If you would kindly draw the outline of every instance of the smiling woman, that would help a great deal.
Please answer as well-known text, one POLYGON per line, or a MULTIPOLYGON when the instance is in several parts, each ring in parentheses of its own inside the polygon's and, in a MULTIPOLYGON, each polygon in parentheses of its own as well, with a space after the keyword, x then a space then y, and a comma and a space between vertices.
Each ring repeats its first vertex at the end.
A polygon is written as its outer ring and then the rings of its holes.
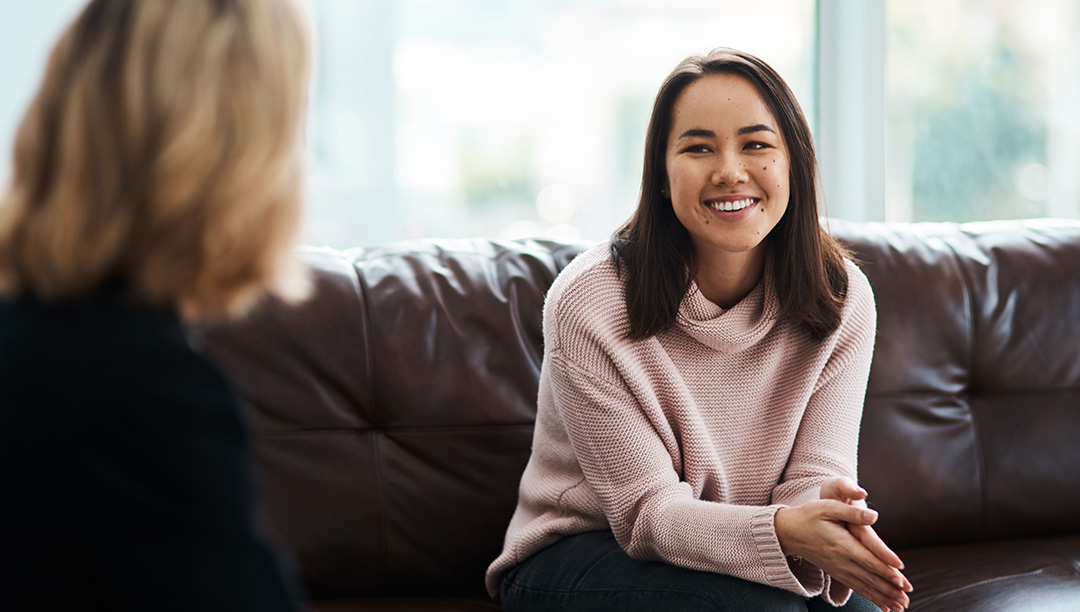
POLYGON ((669 195, 676 216, 689 234, 698 265, 696 280, 703 296, 728 309, 745 296, 757 281, 756 271, 762 269, 765 255, 764 241, 786 211, 789 197, 789 166, 787 149, 768 107, 751 82, 735 74, 720 73, 706 76, 689 85, 676 101, 666 156, 666 185, 663 191, 669 195))
POLYGON ((647 133, 642 186, 637 211, 611 240, 579 255, 555 280, 544 303, 544 350, 533 451, 522 478, 518 503, 501 554, 488 569, 488 589, 509 610, 678 610, 776 611, 904 609, 911 586, 899 569, 904 564, 871 529, 877 514, 866 509, 866 492, 856 484, 857 439, 876 326, 873 296, 867 280, 819 224, 815 157, 808 125, 790 89, 773 69, 753 55, 721 48, 704 57, 687 57, 666 79, 657 95, 647 133))
MULTIPOLYGON (((679 210, 700 210, 696 202, 733 196, 735 200, 768 196, 764 212, 756 206, 739 216, 714 215, 733 221, 775 219, 752 230, 754 245, 767 241, 781 247, 768 249, 774 259, 773 272, 784 289, 777 297, 782 315, 801 322, 816 337, 822 337, 836 328, 846 281, 842 250, 819 226, 817 165, 812 135, 800 105, 782 78, 762 60, 744 53, 734 55, 721 50, 706 58, 689 57, 671 73, 659 91, 647 133, 640 203, 632 218, 618 231, 611 247, 618 266, 626 268, 627 305, 633 337, 644 338, 670 327, 691 281, 705 266, 705 276, 695 280, 698 287, 703 280, 709 293, 717 290, 717 272, 732 278, 732 269, 721 272, 716 259, 703 257, 694 243, 694 217, 683 218, 679 210), (679 195, 673 191, 674 171, 682 167, 683 159, 689 167, 706 169, 707 179, 699 179, 698 190, 679 195), (693 137, 698 148, 678 149, 679 143, 693 137), (716 123, 712 126, 692 124, 696 121, 716 123), (703 193, 705 180, 713 186, 703 193), (689 275, 672 272, 688 269, 689 275)), ((765 249, 754 249, 754 257, 739 256, 739 286, 731 288, 725 304, 746 294, 762 273, 765 249)), ((724 231, 732 225, 722 223, 708 234, 731 240, 743 234, 724 231)))

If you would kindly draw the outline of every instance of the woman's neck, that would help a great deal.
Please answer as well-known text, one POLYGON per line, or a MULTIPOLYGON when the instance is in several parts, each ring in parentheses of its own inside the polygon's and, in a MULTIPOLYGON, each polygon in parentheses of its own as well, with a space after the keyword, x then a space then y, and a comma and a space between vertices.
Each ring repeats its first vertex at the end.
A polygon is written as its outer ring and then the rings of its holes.
POLYGON ((744 298, 757 284, 761 277, 765 261, 765 245, 763 244, 751 251, 742 253, 696 253, 696 263, 697 267, 695 280, 701 293, 705 298, 724 309, 731 308, 744 298))

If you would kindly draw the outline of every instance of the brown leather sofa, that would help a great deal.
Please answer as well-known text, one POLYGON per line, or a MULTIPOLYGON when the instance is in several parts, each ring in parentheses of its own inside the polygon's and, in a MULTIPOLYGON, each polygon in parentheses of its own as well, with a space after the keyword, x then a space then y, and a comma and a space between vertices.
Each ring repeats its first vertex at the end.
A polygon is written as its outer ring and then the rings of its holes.
MULTIPOLYGON (((298 308, 268 301, 244 321, 206 330, 208 346, 251 399, 267 521, 272 531, 291 552, 309 589, 313 609, 323 611, 499 610, 483 591, 483 570, 499 552, 530 446, 542 346, 540 318, 543 296, 556 273, 585 246, 537 241, 431 240, 344 251, 313 249, 304 252, 315 273, 315 297, 298 308)), ((832 221, 832 232, 852 248, 875 289, 880 326, 862 427, 859 474, 881 516, 878 531, 905 558, 914 587, 912 611, 1079 611, 1080 607, 1080 221, 1035 221, 968 224, 851 224, 832 221)))

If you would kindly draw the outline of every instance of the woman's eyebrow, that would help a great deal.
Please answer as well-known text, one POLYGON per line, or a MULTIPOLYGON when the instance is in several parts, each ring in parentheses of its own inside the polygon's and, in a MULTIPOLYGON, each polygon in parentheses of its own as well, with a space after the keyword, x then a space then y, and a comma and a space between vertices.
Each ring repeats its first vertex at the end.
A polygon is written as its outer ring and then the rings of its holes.
MULTIPOLYGON (((678 136, 677 140, 689 137, 702 137, 715 138, 716 134, 713 130, 694 128, 685 131, 678 136)), ((756 125, 745 126, 739 129, 737 135, 743 135, 762 131, 766 131, 772 133, 777 133, 772 128, 764 124, 754 124, 756 125)))
POLYGON ((763 124, 757 124, 740 128, 737 133, 740 135, 748 134, 761 131, 767 131, 775 134, 774 130, 768 126, 763 124))
POLYGON ((714 131, 705 129, 696 128, 687 130, 678 136, 677 140, 689 137, 707 137, 714 138, 716 135, 714 131))

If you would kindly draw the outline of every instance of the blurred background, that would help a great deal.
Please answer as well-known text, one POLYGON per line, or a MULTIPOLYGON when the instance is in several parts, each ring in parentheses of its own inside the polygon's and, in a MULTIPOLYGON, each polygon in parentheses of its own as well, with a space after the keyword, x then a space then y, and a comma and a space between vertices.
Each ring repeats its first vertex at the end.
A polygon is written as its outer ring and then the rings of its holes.
MULTIPOLYGON (((308 0, 318 33, 318 54, 309 125, 310 183, 304 243, 339 247, 366 246, 412 237, 533 237, 603 240, 631 214, 638 194, 646 124, 655 92, 668 72, 685 56, 728 45, 759 55, 785 76, 812 122, 819 151, 829 215, 853 220, 956 221, 1051 216, 1080 218, 1080 41, 1080 2, 1070 0, 766 0, 750 3, 738 0, 308 0)), ((0 16, 0 176, 9 172, 12 135, 39 80, 52 41, 83 4, 83 0, 2 1, 0 16)))

